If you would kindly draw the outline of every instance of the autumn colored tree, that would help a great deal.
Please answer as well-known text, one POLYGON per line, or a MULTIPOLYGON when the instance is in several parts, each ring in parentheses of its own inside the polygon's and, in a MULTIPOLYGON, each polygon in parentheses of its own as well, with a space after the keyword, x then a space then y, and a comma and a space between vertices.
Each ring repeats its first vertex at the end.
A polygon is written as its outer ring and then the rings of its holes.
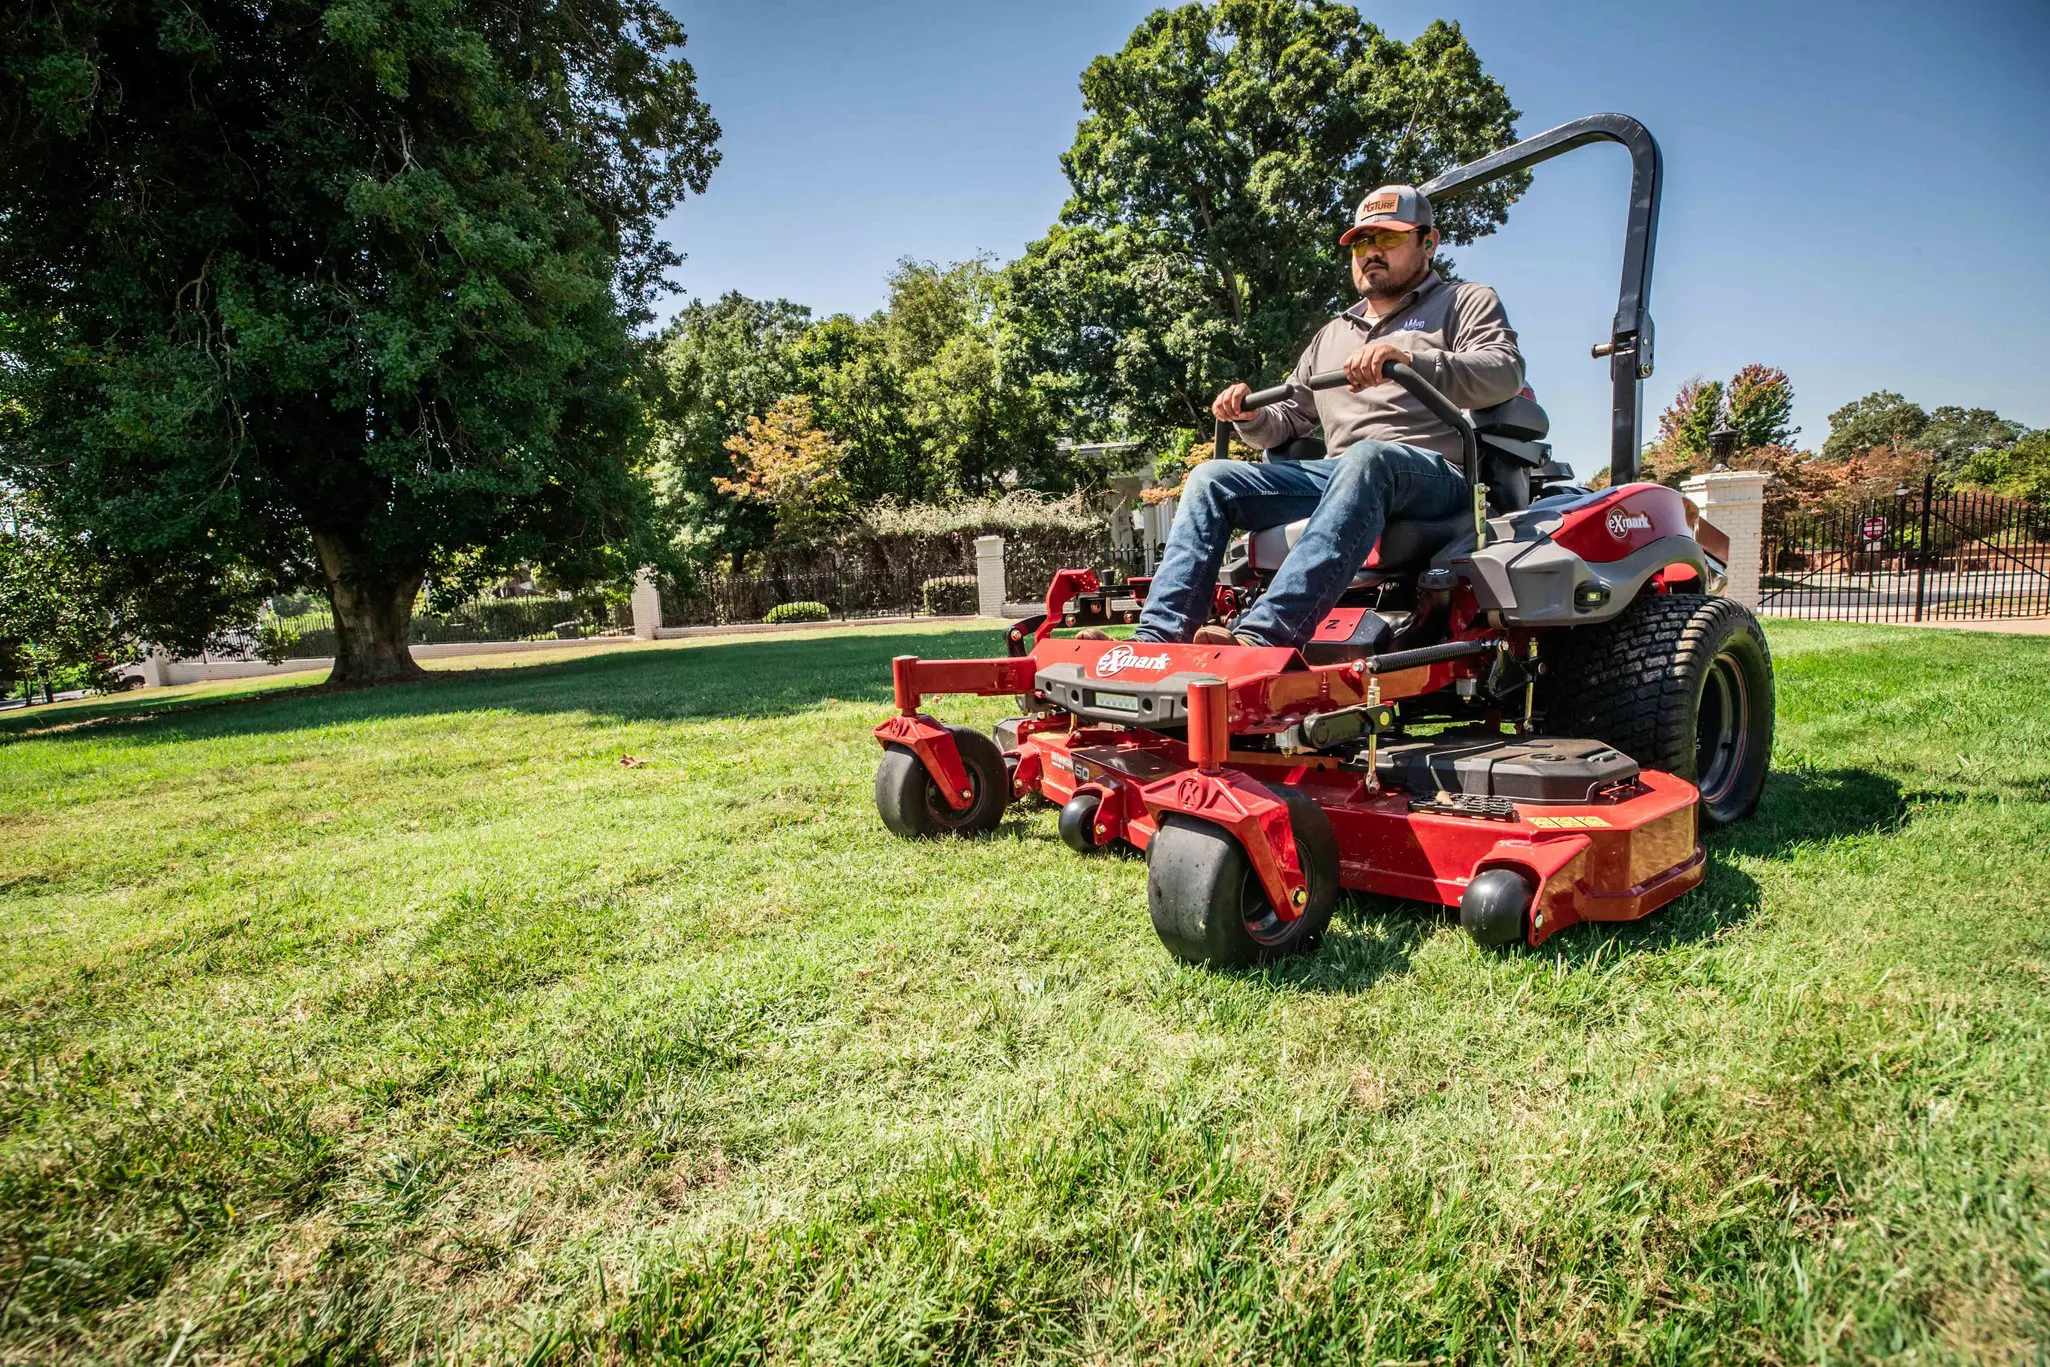
POLYGON ((849 450, 844 442, 815 424, 814 400, 806 394, 779 398, 764 416, 748 418, 744 431, 725 442, 735 466, 735 478, 716 477, 713 482, 720 492, 772 511, 777 539, 787 546, 803 545, 844 525, 851 508, 850 489, 843 470, 849 450))

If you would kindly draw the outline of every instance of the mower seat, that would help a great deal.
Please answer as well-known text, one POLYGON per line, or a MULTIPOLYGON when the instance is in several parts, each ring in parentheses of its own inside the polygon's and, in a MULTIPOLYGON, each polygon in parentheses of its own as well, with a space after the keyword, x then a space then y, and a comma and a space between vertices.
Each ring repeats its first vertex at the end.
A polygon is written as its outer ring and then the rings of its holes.
MULTIPOLYGON (((1369 553, 1363 569, 1384 575, 1419 567, 1462 537, 1473 534, 1473 517, 1463 510, 1447 517, 1428 520, 1402 520, 1386 523, 1381 539, 1369 553)), ((1254 570, 1269 571, 1276 570, 1307 527, 1308 519, 1304 519, 1254 533, 1248 537, 1249 564, 1254 570)))

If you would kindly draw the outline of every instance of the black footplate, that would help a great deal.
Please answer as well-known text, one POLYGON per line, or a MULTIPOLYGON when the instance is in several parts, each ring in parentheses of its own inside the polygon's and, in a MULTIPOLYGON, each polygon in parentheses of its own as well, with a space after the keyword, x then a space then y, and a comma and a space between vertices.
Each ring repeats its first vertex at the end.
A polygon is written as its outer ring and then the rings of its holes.
POLYGON ((1451 733, 1424 740, 1381 747, 1376 772, 1383 787, 1403 789, 1425 801, 1479 797, 1526 803, 1567 805, 1600 802, 1620 788, 1627 791, 1639 772, 1639 764, 1604 743, 1592 740, 1451 733))
POLYGON ((1427 812, 1489 820, 1513 821, 1517 818, 1515 804, 1506 797, 1481 796, 1473 794, 1440 792, 1433 797, 1412 799, 1407 806, 1411 812, 1427 812))

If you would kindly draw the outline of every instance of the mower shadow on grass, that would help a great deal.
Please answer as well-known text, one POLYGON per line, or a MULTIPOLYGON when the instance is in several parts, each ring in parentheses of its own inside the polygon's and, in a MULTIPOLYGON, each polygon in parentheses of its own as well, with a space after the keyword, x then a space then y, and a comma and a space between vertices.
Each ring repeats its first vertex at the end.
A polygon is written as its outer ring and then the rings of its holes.
MULTIPOLYGON (((1757 816, 1708 838, 1709 866, 1702 886, 1642 921, 1574 926, 1547 941, 1542 949, 1512 948, 1505 953, 1561 959, 1570 966, 1624 954, 1659 953, 1696 944, 1747 920, 1763 904, 1759 882, 1736 862, 1750 859, 1785 860, 1798 852, 1838 840, 1893 832, 1909 819, 1916 803, 1959 799, 1946 793, 1905 794, 1896 779, 1861 768, 1780 771, 1770 776, 1757 816)), ((1418 947, 1457 917, 1455 909, 1354 893, 1342 901, 1321 952, 1249 971, 1278 986, 1305 991, 1353 994, 1370 989, 1386 976, 1406 971, 1418 947)))

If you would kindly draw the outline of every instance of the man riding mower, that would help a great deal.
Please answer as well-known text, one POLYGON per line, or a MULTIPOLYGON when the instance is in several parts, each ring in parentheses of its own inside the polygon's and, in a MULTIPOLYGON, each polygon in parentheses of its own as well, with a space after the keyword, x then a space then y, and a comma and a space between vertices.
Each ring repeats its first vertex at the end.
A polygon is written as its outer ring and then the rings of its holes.
POLYGON ((1215 400, 1220 457, 1229 423, 1268 452, 1265 462, 1207 461, 1192 478, 1157 575, 1107 588, 1086 568, 1058 573, 1041 616, 1013 626, 1005 660, 893 662, 897 715, 876 728, 885 752, 875 791, 883 821, 899 835, 969 834, 994 828, 1012 798, 1034 793, 1060 804, 1062 838, 1084 852, 1122 841, 1147 853, 1149 911, 1162 942, 1181 959, 1217 966, 1245 965, 1315 948, 1343 888, 1458 906, 1462 923, 1482 944, 1537 943, 1580 920, 1634 920, 1698 885, 1706 862, 1698 831, 1747 816, 1758 802, 1771 745, 1773 677, 1764 639, 1748 610, 1716 595, 1728 542, 1672 489, 1635 481, 1640 383, 1652 367, 1648 291, 1661 179, 1658 146, 1635 119, 1601 114, 1543 133, 1415 189, 1391 186, 1367 196, 1346 236, 1363 300, 1322 329, 1287 383, 1259 393, 1234 384, 1215 400), (1431 195, 1444 199, 1596 140, 1622 143, 1634 161, 1621 297, 1608 343, 1614 401, 1609 490, 1582 489, 1549 453, 1545 414, 1521 389, 1521 358, 1494 292, 1432 275, 1431 195), (988 736, 925 716, 922 699, 940 693, 1017 694, 1027 709, 988 736), (1315 421, 1339 457, 1291 461, 1315 421), (1133 640, 1115 643, 1099 627, 1138 617, 1133 640), (1229 547, 1233 523, 1253 534, 1229 547))

